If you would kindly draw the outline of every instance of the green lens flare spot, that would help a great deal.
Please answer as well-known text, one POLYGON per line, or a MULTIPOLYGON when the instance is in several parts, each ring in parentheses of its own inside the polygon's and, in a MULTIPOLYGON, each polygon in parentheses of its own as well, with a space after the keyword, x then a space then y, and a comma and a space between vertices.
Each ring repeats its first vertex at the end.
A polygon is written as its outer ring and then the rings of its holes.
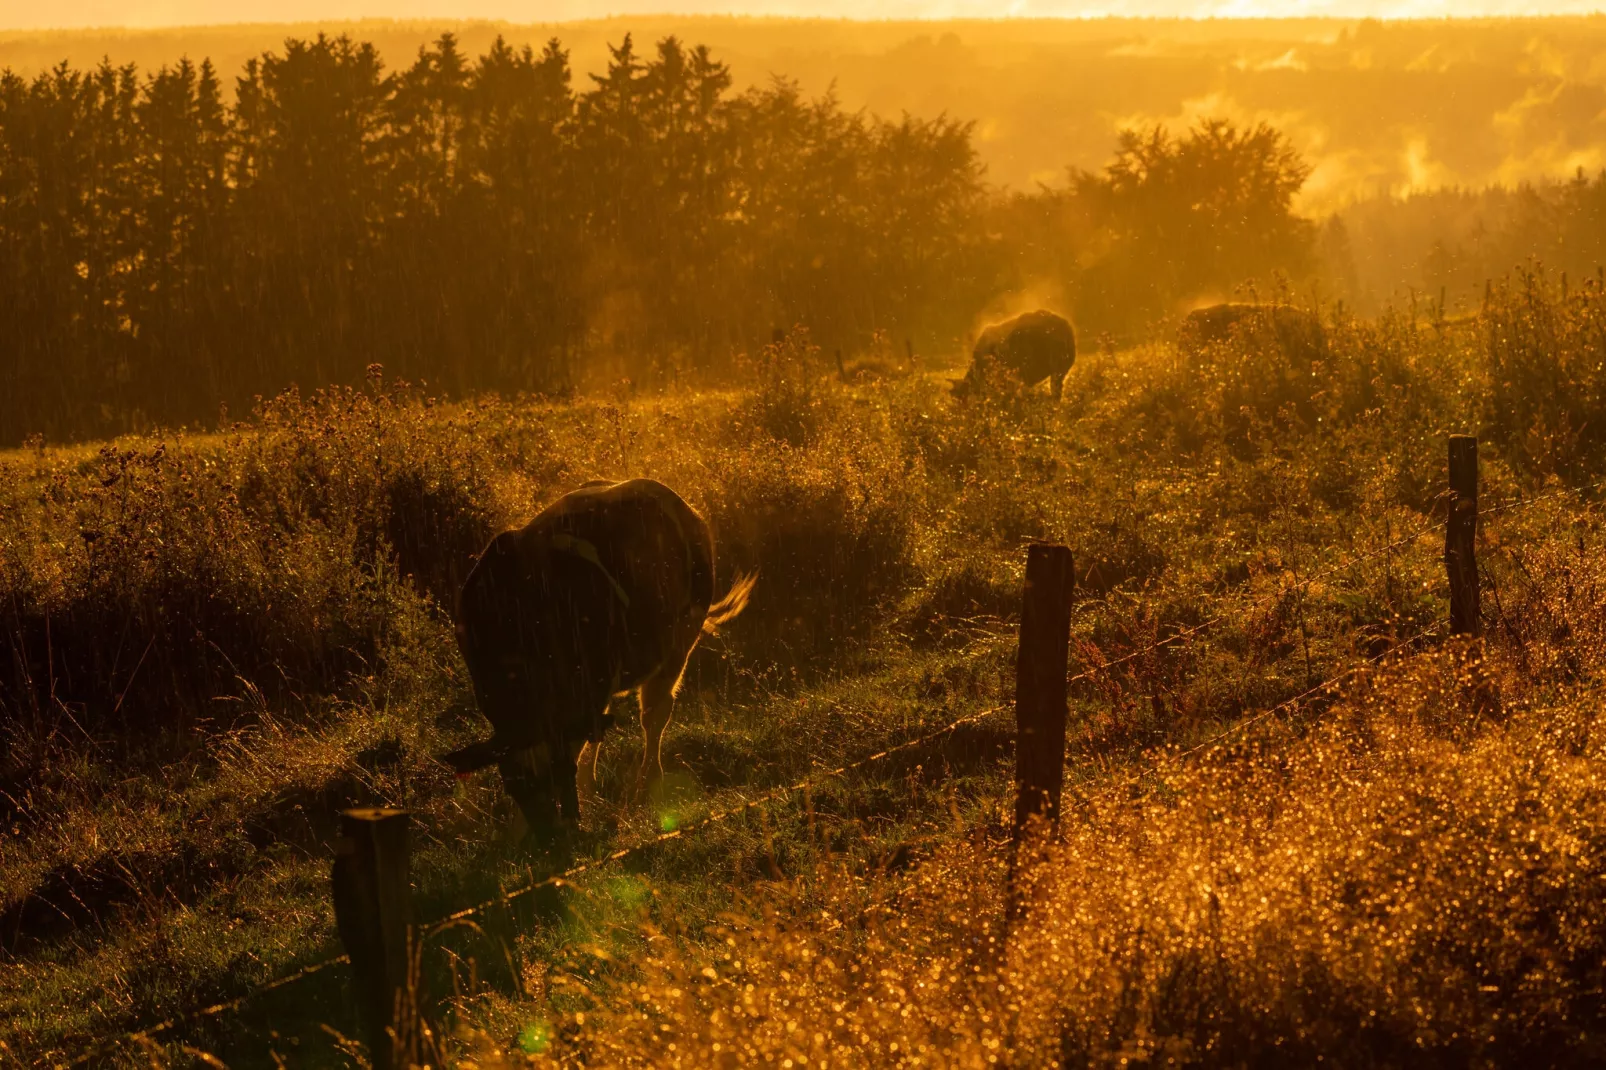
POLYGON ((607 887, 610 894, 618 905, 630 909, 638 909, 647 899, 647 889, 644 883, 632 877, 619 877, 608 882, 607 887))
POLYGON ((517 1042, 520 1049, 527 1054, 543 1054, 549 1046, 550 1036, 549 1028, 545 1022, 533 1022, 526 1025, 518 1035, 517 1042))
POLYGON ((666 833, 675 831, 679 826, 679 822, 677 816, 672 813, 664 813, 660 819, 660 825, 661 831, 666 833))

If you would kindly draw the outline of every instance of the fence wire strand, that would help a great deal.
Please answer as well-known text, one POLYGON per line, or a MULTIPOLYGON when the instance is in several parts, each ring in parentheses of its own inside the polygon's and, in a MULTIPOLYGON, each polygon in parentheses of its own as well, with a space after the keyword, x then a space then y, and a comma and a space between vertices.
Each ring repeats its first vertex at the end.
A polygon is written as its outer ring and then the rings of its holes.
POLYGON ((1564 487, 1544 494, 1503 503, 1479 511, 1479 518, 1495 515, 1505 512, 1522 509, 1541 502, 1570 495, 1581 495, 1606 486, 1606 479, 1577 487, 1564 487))
POLYGON ((204 1018, 215 1017, 238 1010, 248 1002, 274 990, 286 987, 334 966, 350 963, 349 955, 341 954, 305 966, 247 991, 229 1000, 177 1013, 155 1024, 102 1042, 65 1065, 69 1067, 82 1066, 116 1048, 152 1040, 178 1027, 204 1018))
POLYGON ((1178 764, 1218 746, 1224 741, 1288 710, 1319 694, 1332 691, 1341 682, 1372 667, 1414 645, 1443 631, 1447 622, 1440 620, 1376 654, 1344 669, 1299 693, 1258 713, 1242 718, 1208 738, 1188 748, 1163 754, 1148 762, 1143 768, 1129 772, 1116 780, 1093 789, 1085 797, 1096 798, 1133 787, 1169 766, 1178 764))
MULTIPOLYGON (((544 888, 568 885, 576 878, 669 842, 695 834, 779 799, 812 789, 820 784, 877 763, 893 755, 930 743, 967 725, 977 723, 1011 707, 998 705, 959 718, 949 723, 846 764, 816 772, 813 776, 773 789, 729 807, 712 812, 680 828, 660 834, 575 865, 563 871, 464 908, 417 927, 426 939, 452 926, 475 917, 500 904, 504 904, 544 888)), ((291 985, 330 967, 350 963, 348 954, 340 954, 308 965, 223 1002, 179 1013, 158 1023, 103 1042, 65 1065, 71 1067, 82 1066, 112 1049, 148 1041, 185 1024, 235 1011, 260 995, 291 985)))
POLYGON ((1386 545, 1347 559, 1325 570, 1297 580, 1273 593, 1266 595, 1231 613, 1223 612, 1147 646, 1068 677, 1067 683, 1088 680, 1109 669, 1134 660, 1207 630, 1232 616, 1248 613, 1275 603, 1293 592, 1410 545, 1424 536, 1445 528, 1447 521, 1439 521, 1423 527, 1386 545))
POLYGON ((427 933, 434 933, 447 926, 474 916, 500 903, 507 902, 542 888, 567 883, 573 878, 633 856, 665 843, 695 834, 774 801, 812 789, 825 781, 837 778, 880 761, 894 754, 932 742, 966 725, 979 722, 1010 707, 999 705, 968 715, 916 737, 909 739, 850 763, 817 772, 814 776, 772 789, 737 805, 714 811, 680 828, 662 833, 594 859, 576 865, 565 871, 447 915, 425 926, 427 933))

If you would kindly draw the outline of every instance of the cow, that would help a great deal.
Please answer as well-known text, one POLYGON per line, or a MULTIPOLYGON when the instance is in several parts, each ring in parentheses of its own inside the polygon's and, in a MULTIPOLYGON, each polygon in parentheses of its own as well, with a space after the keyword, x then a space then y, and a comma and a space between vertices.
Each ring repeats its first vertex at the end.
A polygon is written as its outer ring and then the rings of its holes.
POLYGON ((563 496, 522 528, 498 534, 481 554, 463 584, 457 600, 456 633, 480 709, 493 728, 493 737, 443 757, 462 776, 494 763, 537 840, 547 842, 577 827, 579 796, 594 791, 596 761, 613 697, 635 691, 645 743, 636 791, 650 790, 662 777, 661 743, 687 661, 700 638, 743 612, 757 578, 738 575, 726 596, 714 604, 714 546, 707 522, 668 486, 646 478, 614 483, 595 481, 563 496))
POLYGON ((980 385, 985 363, 989 359, 1019 376, 1024 385, 1029 388, 1046 378, 1050 380, 1051 393, 1056 400, 1061 399, 1064 379, 1076 359, 1075 331, 1066 319, 1052 312, 1039 309, 987 327, 979 335, 973 350, 971 367, 964 378, 954 381, 954 392, 962 396, 975 391, 980 385))
POLYGON ((1325 334, 1319 317, 1307 310, 1290 305, 1261 305, 1241 303, 1224 303, 1193 310, 1184 318, 1178 333, 1180 341, 1186 349, 1196 354, 1207 346, 1227 342, 1235 336, 1251 332, 1268 331, 1285 356, 1306 362, 1318 356, 1325 345, 1325 334))

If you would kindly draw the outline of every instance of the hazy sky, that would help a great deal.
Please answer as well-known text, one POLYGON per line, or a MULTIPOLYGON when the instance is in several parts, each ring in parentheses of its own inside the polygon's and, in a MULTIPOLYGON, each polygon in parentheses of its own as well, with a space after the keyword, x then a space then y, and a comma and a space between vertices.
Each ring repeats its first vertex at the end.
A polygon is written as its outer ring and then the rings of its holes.
POLYGON ((1428 17, 1497 15, 1584 14, 1606 9, 1606 0, 0 0, 0 29, 40 29, 56 27, 124 26, 144 27, 235 22, 274 22, 373 17, 408 18, 428 17, 501 19, 517 22, 541 22, 655 12, 778 15, 870 18, 1036 16, 1337 16, 1428 17))

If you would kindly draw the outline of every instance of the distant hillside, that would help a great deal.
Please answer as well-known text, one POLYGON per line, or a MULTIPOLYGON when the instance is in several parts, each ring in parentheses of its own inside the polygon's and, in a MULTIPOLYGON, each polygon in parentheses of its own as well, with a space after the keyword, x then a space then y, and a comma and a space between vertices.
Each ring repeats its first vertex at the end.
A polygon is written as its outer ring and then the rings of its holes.
POLYGON ((1332 20, 1159 20, 882 22, 645 16, 558 24, 375 20, 341 23, 0 34, 0 66, 32 74, 64 59, 82 67, 103 58, 151 69, 185 55, 211 58, 230 84, 246 59, 293 36, 346 33, 375 44, 391 66, 403 63, 446 28, 457 31, 467 52, 478 54, 500 33, 518 45, 557 36, 572 52, 576 71, 601 71, 608 45, 632 31, 643 45, 670 33, 709 46, 730 66, 738 88, 785 74, 813 94, 835 85, 844 105, 889 116, 946 114, 977 122, 976 143, 993 182, 1021 188, 1060 180, 1067 166, 1095 168, 1106 162, 1118 128, 1163 122, 1176 126, 1210 115, 1269 122, 1286 132, 1316 169, 1303 197, 1306 210, 1321 211, 1360 195, 1557 176, 1606 166, 1606 71, 1596 60, 1606 49, 1606 18, 1381 23, 1332 20))

